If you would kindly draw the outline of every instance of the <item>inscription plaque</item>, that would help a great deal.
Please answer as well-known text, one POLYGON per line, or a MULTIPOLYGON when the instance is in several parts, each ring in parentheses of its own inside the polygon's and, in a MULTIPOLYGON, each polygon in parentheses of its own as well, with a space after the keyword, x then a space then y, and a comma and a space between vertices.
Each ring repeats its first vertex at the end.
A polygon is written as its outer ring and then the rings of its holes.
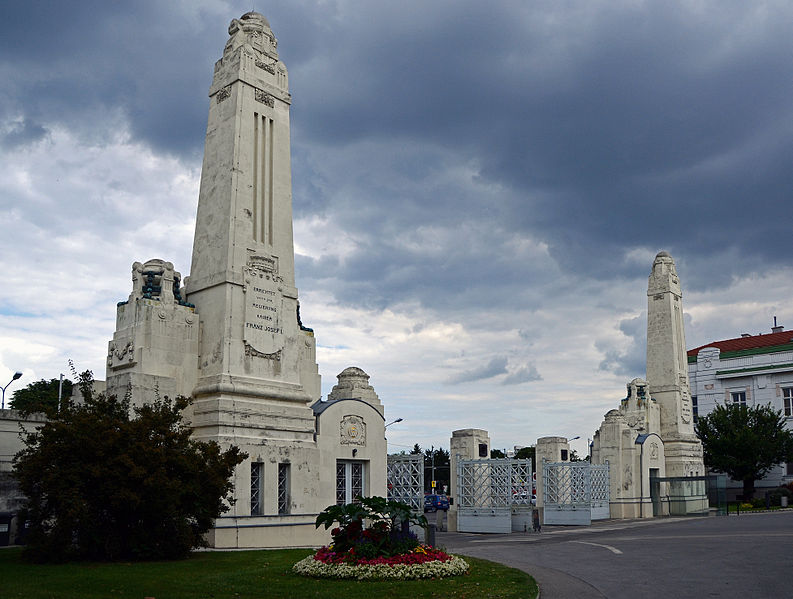
POLYGON ((250 265, 245 270, 245 316, 243 340, 256 351, 265 354, 273 354, 284 348, 283 311, 283 298, 280 282, 274 272, 266 270, 257 265, 250 265))

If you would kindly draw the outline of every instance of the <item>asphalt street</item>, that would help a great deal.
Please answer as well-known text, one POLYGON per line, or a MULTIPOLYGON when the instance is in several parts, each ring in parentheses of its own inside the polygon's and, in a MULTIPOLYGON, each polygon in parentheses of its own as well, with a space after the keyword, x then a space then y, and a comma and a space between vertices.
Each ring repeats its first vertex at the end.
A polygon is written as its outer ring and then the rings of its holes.
POLYGON ((591 597, 605 597, 611 599, 655 597, 664 598, 793 598, 790 574, 793 570, 793 510, 732 516, 599 522, 589 527, 544 527, 541 533, 517 533, 502 535, 438 533, 437 544, 452 552, 496 561, 528 572, 539 582, 542 599, 561 599, 591 597))

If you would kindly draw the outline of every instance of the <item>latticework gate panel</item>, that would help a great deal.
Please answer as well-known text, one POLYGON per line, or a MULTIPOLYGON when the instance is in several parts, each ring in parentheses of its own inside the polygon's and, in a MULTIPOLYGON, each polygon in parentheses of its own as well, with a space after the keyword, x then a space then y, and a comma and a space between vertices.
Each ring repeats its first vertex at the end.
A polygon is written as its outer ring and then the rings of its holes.
POLYGON ((388 499, 401 502, 411 506, 413 510, 423 513, 424 501, 424 459, 422 455, 396 455, 388 456, 387 467, 388 499))

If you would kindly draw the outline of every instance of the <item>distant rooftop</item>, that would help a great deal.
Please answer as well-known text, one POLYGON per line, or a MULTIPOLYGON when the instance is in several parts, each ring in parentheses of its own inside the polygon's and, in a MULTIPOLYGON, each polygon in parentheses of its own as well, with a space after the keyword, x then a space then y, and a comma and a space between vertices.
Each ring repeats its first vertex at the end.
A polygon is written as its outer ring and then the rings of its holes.
POLYGON ((712 342, 687 351, 688 362, 696 362, 696 358, 700 350, 711 347, 719 348, 721 358, 738 357, 744 355, 764 353, 772 353, 778 351, 788 351, 793 350, 793 331, 782 331, 765 334, 746 335, 736 338, 712 342))

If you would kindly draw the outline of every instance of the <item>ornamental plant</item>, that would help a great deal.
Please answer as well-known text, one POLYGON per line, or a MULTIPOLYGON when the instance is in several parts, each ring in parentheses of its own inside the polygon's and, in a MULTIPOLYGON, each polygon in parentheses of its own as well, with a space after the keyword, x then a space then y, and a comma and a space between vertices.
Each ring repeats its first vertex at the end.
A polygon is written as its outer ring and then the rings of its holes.
POLYGON ((324 526, 326 530, 338 522, 338 525, 331 530, 333 552, 353 562, 358 557, 366 559, 391 556, 408 553, 419 545, 418 539, 409 529, 411 522, 426 529, 427 521, 423 515, 414 515, 409 505, 375 496, 366 498, 360 497, 355 503, 329 506, 319 514, 316 520, 316 527, 324 526))

